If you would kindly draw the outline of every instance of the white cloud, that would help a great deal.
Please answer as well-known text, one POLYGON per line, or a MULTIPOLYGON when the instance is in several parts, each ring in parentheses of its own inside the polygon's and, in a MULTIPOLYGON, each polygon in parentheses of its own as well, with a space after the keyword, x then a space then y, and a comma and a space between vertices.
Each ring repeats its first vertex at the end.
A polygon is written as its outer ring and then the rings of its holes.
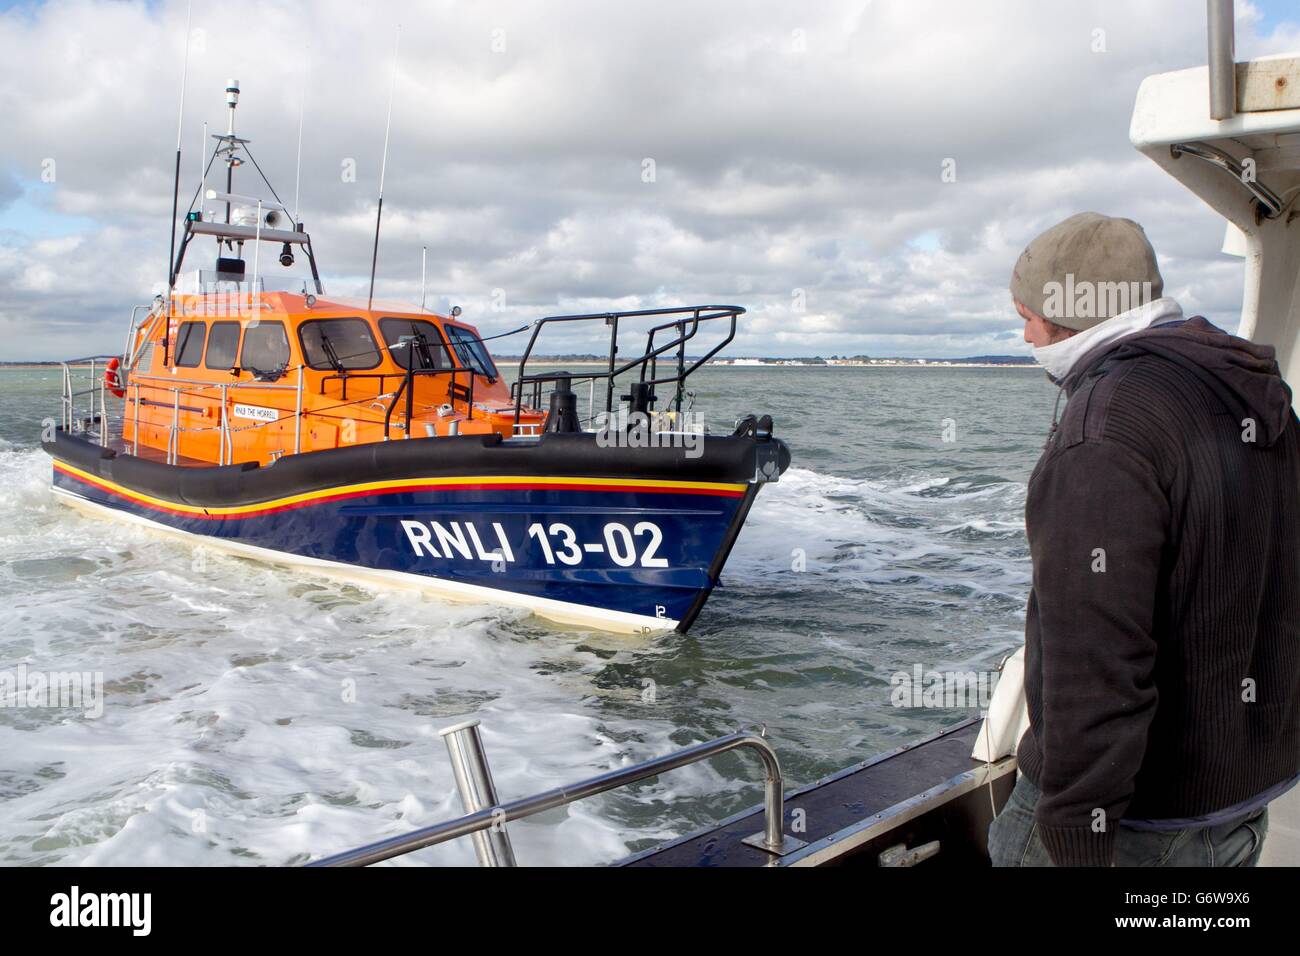
MULTIPOLYGON (((363 8, 341 0, 196 3, 184 138, 182 207, 196 187, 201 123, 224 131, 223 87, 231 75, 243 84, 237 125, 283 198, 292 202, 299 92, 310 61, 301 208, 332 291, 362 293, 366 284, 394 26, 403 25, 377 293, 418 299, 420 246, 428 245, 430 294, 449 297, 489 333, 553 311, 734 300, 751 310, 733 353, 952 355, 1023 350, 1005 287, 1011 263, 1036 231, 1085 208, 1143 221, 1160 254, 1168 286, 1194 309, 1232 326, 1240 303, 1240 265, 1217 254, 1223 231, 1217 217, 1127 145, 1127 126, 1137 85, 1145 74, 1198 64, 1205 58, 1202 10, 1184 1, 972 4, 945 0, 622 4, 430 1, 363 8), (957 182, 940 182, 941 162, 956 160, 957 182), (357 183, 341 181, 341 163, 356 163, 357 183), (506 291, 505 311, 489 310, 495 288, 506 291), (655 182, 641 180, 644 159, 655 159, 655 182), (792 310, 796 288, 806 294, 807 311, 792 310), (1107 52, 1091 52, 1099 29, 1107 52)), ((130 305, 147 300, 164 276, 185 3, 55 1, 0 14, 0 100, 6 129, 0 148, 0 212, 21 195, 6 179, 26 184, 29 200, 75 220, 75 243, 50 241, 11 221, 0 235, 0 358, 25 358, 116 349, 130 305), (57 182, 41 183, 42 161, 56 160, 57 182)), ((1242 2, 1237 49, 1248 56, 1300 46, 1293 24, 1259 36, 1255 9, 1242 2)), ((599 349, 594 341, 557 340, 556 348, 599 349)))

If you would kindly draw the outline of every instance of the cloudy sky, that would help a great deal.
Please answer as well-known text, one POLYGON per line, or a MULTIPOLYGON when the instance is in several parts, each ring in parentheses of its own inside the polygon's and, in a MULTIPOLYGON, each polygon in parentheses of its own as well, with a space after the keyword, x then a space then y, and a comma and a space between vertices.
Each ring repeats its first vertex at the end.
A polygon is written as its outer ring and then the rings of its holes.
MULTIPOLYGON (((1144 75, 1205 63, 1203 0, 1084 2, 929 0, 684 0, 633 3, 438 0, 362 5, 341 0, 194 0, 184 121, 182 207, 197 186, 203 122, 224 131, 224 81, 236 76, 244 89, 236 124, 282 197, 293 202, 299 108, 306 94, 300 206, 331 293, 365 293, 395 35, 401 34, 376 296, 419 300, 421 246, 428 246, 430 301, 458 303, 486 335, 550 313, 730 301, 750 309, 733 355, 956 355, 1026 352, 1005 286, 1012 263, 1029 238, 1061 218, 1086 208, 1138 219, 1159 251, 1168 295, 1233 328, 1241 294, 1240 262, 1221 255, 1222 221, 1131 148, 1126 137, 1135 92, 1144 75)), ((174 153, 186 30, 186 0, 0 0, 0 359, 47 359, 119 350, 131 304, 146 302, 165 282, 174 153)), ((1238 0, 1238 58, 1300 49, 1300 6, 1292 0, 1238 0)), ((596 339, 556 341, 563 349, 598 350, 596 339)), ((190 265, 211 266, 206 243, 190 265)))

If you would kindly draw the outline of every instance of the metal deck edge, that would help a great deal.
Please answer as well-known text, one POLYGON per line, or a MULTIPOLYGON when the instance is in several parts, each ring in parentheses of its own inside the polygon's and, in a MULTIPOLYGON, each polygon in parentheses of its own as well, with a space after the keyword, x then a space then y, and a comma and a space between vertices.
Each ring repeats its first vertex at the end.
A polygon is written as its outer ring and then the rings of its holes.
POLYGON ((853 824, 780 858, 774 858, 770 865, 779 866, 815 866, 828 861, 855 847, 865 844, 887 830, 921 816, 947 800, 936 802, 935 798, 942 796, 953 799, 980 788, 1016 770, 1016 758, 1009 755, 992 764, 981 764, 877 813, 869 819, 853 824))
MULTIPOLYGON (((969 718, 891 750, 879 753, 858 763, 826 775, 806 785, 785 793, 785 801, 787 806, 792 799, 861 771, 906 752, 916 749, 967 729, 984 719, 978 716, 969 718)), ((614 861, 609 865, 615 867, 628 866, 659 853, 676 847, 751 816, 760 815, 764 812, 763 804, 758 804, 732 814, 720 820, 614 861)))

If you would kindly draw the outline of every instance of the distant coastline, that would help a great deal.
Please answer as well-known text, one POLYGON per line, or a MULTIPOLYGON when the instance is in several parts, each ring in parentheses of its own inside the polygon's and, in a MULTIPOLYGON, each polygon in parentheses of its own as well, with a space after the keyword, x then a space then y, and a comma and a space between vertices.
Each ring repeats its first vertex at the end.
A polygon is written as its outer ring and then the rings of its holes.
MULTIPOLYGON (((1031 357, 1001 355, 942 359, 909 358, 903 357, 875 358, 861 357, 824 359, 819 357, 811 358, 743 357, 712 360, 710 364, 723 367, 869 368, 1041 368, 1031 357)), ((529 361, 534 364, 565 365, 576 367, 607 367, 608 359, 593 355, 561 355, 557 356, 532 356, 529 361)), ((63 363, 56 361, 0 361, 0 370, 57 370, 63 363)), ((92 361, 101 366, 114 356, 93 356, 67 362, 71 366, 88 366, 92 361)), ((499 367, 507 368, 518 363, 520 356, 494 356, 499 367)), ((688 356, 686 361, 691 362, 696 358, 688 356)))
MULTIPOLYGON (((1031 356, 987 355, 947 358, 873 357, 859 355, 850 357, 761 357, 747 356, 714 359, 710 364, 731 367, 949 367, 1040 368, 1031 356)), ((608 358, 590 354, 570 354, 551 356, 532 356, 530 362, 550 364, 566 364, 575 366, 608 366, 608 358)), ((498 364, 504 366, 518 363, 520 356, 503 355, 494 357, 498 364)), ((686 362, 695 362, 696 356, 686 356, 686 362)))
POLYGON ((863 368, 997 368, 1036 369, 1041 368, 1033 359, 1004 361, 968 359, 918 359, 898 358, 861 361, 833 361, 815 362, 783 359, 762 361, 719 360, 715 364, 737 367, 742 367, 863 368))
MULTIPOLYGON (((1040 367, 1033 358, 1026 356, 997 355, 954 358, 918 358, 898 357, 876 358, 863 357, 843 358, 809 358, 743 357, 714 359, 710 364, 717 366, 754 368, 763 367, 777 368, 788 367, 811 368, 1023 368, 1035 369, 1040 367)), ((576 367, 594 366, 603 367, 608 365, 608 360, 597 356, 583 355, 579 356, 533 356, 530 361, 536 363, 569 365, 576 367)), ((499 356, 496 360, 501 367, 519 362, 517 356, 499 356)), ((687 356, 687 362, 695 361, 694 357, 687 356)))

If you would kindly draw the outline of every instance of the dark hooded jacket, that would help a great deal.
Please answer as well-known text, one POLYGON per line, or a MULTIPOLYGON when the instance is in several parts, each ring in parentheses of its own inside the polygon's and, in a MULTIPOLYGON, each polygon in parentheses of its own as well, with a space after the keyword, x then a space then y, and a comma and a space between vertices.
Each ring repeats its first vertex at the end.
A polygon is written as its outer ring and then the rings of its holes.
POLYGON ((1033 584, 1027 612, 1025 685, 1031 725, 1017 749, 1020 767, 1042 792, 1035 818, 1045 847, 1057 865, 1109 865, 1117 825, 1122 818, 1147 820, 1196 817, 1235 806, 1300 773, 1300 428, 1272 349, 1228 335, 1200 317, 1177 325, 1140 331, 1082 356, 1061 386, 1069 401, 1030 480, 1025 519, 1033 563, 1033 584))

